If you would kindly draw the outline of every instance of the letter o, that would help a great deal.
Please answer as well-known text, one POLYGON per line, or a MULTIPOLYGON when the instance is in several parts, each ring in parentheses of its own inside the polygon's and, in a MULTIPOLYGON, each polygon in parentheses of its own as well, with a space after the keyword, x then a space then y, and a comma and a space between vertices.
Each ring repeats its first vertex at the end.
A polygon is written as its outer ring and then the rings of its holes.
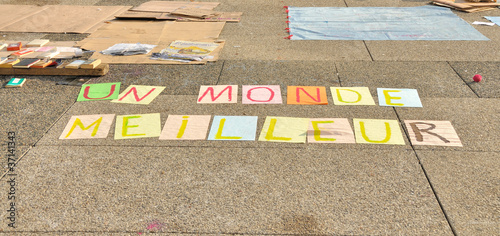
POLYGON ((265 87, 256 87, 249 89, 247 92, 247 98, 252 101, 255 102, 267 102, 271 101, 274 97, 275 93, 274 92, 271 88, 265 87), (251 94, 252 90, 257 89, 263 89, 261 88, 267 89, 271 94, 270 93, 270 98, 267 100, 255 100, 251 98, 251 94))

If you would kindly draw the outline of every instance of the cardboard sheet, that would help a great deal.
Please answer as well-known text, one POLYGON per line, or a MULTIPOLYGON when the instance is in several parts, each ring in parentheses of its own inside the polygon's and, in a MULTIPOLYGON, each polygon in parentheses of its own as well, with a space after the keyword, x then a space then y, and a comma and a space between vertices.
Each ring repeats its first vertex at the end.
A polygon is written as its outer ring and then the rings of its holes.
POLYGON ((172 12, 180 8, 194 8, 198 9, 211 10, 218 6, 220 2, 199 2, 179 1, 150 1, 142 4, 135 8, 131 9, 132 11, 155 12, 172 12))
POLYGON ((213 120, 209 135, 208 140, 247 141, 255 141, 257 126, 258 116, 215 116, 213 120))
POLYGON ((210 115, 169 115, 160 136, 159 140, 205 140, 210 123, 211 117, 210 115))
POLYGON ((208 61, 216 61, 224 43, 216 40, 217 39, 226 22, 183 22, 161 21, 143 21, 129 20, 125 21, 115 20, 103 26, 84 40, 80 41, 78 45, 85 49, 96 51, 90 59, 101 59, 102 63, 115 64, 191 64, 204 64, 208 61), (175 40, 181 40, 213 43, 217 42, 222 45, 215 50, 210 55, 214 57, 205 61, 196 61, 187 63, 172 61, 150 60, 151 53, 158 52, 167 47, 175 40), (116 56, 104 55, 99 52, 119 43, 140 43, 158 45, 148 54, 128 56, 116 56))
POLYGON ((204 22, 240 22, 243 12, 217 12, 214 16, 210 16, 205 18, 201 18, 186 16, 182 16, 169 13, 161 12, 150 12, 130 11, 126 11, 114 17, 121 19, 144 19, 167 20, 183 21, 204 22))
POLYGON ((86 115, 72 116, 66 126, 59 139, 82 139, 103 138, 107 137, 115 115, 113 114, 104 114, 100 115, 86 115))
POLYGON ((216 15, 217 13, 216 11, 203 9, 193 8, 179 8, 171 12, 172 15, 185 16, 197 18, 203 18, 212 17, 216 15))
POLYGON ((11 32, 30 32, 53 33, 92 33, 106 21, 113 19, 115 15, 119 15, 123 12, 127 11, 132 6, 87 6, 65 5, 48 5, 44 6, 22 5, 0 5, 0 31, 11 32))
POLYGON ((161 132, 161 126, 160 113, 153 113, 149 114, 123 115, 117 116, 116 121, 115 130, 115 134, 114 139, 125 139, 138 138, 155 137, 159 137, 161 132))

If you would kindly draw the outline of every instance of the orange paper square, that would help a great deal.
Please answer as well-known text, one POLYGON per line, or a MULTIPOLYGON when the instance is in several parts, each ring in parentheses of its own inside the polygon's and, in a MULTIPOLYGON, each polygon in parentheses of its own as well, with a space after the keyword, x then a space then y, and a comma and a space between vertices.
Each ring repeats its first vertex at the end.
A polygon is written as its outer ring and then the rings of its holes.
POLYGON ((326 88, 321 86, 287 86, 287 104, 291 104, 314 105, 326 105, 328 104, 326 92, 326 88))

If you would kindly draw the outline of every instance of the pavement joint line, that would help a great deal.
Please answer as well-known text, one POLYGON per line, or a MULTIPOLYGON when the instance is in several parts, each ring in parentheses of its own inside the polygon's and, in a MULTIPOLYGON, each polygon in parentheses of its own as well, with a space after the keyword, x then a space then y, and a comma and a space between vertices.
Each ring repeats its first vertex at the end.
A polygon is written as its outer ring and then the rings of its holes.
MULTIPOLYGON (((17 166, 20 161, 24 156, 28 154, 28 152, 34 147, 30 145, 29 145, 27 150, 22 154, 21 155, 16 161, 14 167, 17 168, 17 166)), ((3 179, 10 171, 8 167, 0 177, 0 180, 4 180, 3 179)))
POLYGON ((339 86, 342 87, 343 87, 342 85, 342 81, 340 77, 339 72, 337 65, 337 64, 336 62, 332 63, 334 64, 336 75, 339 82, 339 86))
POLYGON ((224 67, 226 60, 223 60, 222 63, 221 69, 219 73, 218 79, 217 80, 216 85, 219 85, 220 77, 221 79, 224 67))
POLYGON ((75 100, 72 105, 67 108, 50 126, 44 133, 32 146, 35 147, 40 140, 51 130, 64 115, 75 105, 77 101, 75 100))
MULTIPOLYGON (((303 147, 226 147, 204 146, 148 146, 142 145, 138 146, 132 145, 39 145, 36 147, 117 147, 140 148, 144 148, 142 147, 151 148, 208 148, 217 149, 221 148, 230 149, 298 149, 303 150, 313 148, 321 148, 329 150, 339 150, 346 149, 353 150, 353 148, 349 146, 330 148, 322 146, 316 146, 310 145, 303 147)), ((366 145, 364 149, 368 149, 381 150, 374 145, 366 145), (369 148, 373 146, 375 148, 369 148)), ((401 147, 401 149, 411 151, 414 149, 409 148, 405 148, 401 147)), ((475 151, 478 152, 484 152, 482 151, 475 151)), ((383 149, 386 150, 391 150, 389 149, 383 149)), ((362 148, 356 148, 361 149, 362 148)), ((390 145, 393 146, 395 145, 390 145)))
POLYGON ((481 98, 481 96, 473 89, 472 88, 470 85, 470 83, 467 83, 467 82, 456 70, 450 63, 450 61, 447 61, 447 63, 451 68, 462 80, 469 88, 478 98, 481 98))
MULTIPOLYGON (((37 143, 44 137, 63 116, 63 115, 67 113, 71 107, 73 107, 76 103, 76 99, 73 104, 66 109, 51 125, 37 141, 32 145, 26 145, 29 147, 27 151, 25 152, 16 160, 15 165, 16 166, 17 166, 19 162, 23 159, 23 157, 27 155, 32 148, 36 147, 37 143)), ((8 169, 0 176, 0 180, 4 178, 9 171, 8 169)))
MULTIPOLYGON (((45 136, 62 117, 62 116, 68 112, 70 108, 74 106, 76 102, 76 100, 75 100, 72 105, 67 108, 51 125, 37 141, 32 145, 28 145, 29 149, 25 152, 16 160, 15 165, 16 166, 17 166, 19 162, 23 159, 23 157, 27 155, 31 149, 35 147, 38 142, 45 136)), ((9 169, 8 169, 0 176, 0 180, 4 178, 9 171, 9 169)))
MULTIPOLYGON (((209 148, 218 149, 222 147, 206 146, 150 146, 142 145, 138 146, 128 145, 40 145, 37 147, 120 147, 141 148, 145 147, 152 148, 190 148, 188 147, 196 148, 209 148)), ((281 149, 285 148, 292 149, 306 149, 303 147, 251 147, 224 147, 222 148, 229 149, 245 149, 249 148, 258 149, 281 149)))
POLYGON ((433 149, 413 149, 416 151, 428 151, 445 152, 462 152, 479 153, 500 153, 500 151, 498 151, 492 150, 494 151, 486 150, 451 150, 433 149))
MULTIPOLYGON (((403 126, 403 130, 405 134, 410 142, 410 145, 416 158, 417 158, 418 163, 421 168, 428 183, 431 189, 446 220, 453 234, 453 235, 457 236, 458 235, 449 217, 437 193, 423 164, 422 163, 420 158, 415 148, 411 143, 409 133, 407 129, 403 126)), ((401 118, 399 116, 395 107, 393 107, 394 110, 399 121, 401 122, 401 118)))
MULTIPOLYGON (((255 235, 278 236, 305 236, 303 235, 312 236, 324 236, 330 234, 320 234, 288 233, 247 233, 220 232, 191 232, 185 231, 187 232, 179 231, 151 231, 147 230, 135 231, 119 231, 115 230, 111 231, 78 231, 72 230, 74 231, 5 231, 1 233, 5 233, 106 233, 117 234, 121 233, 134 234, 140 233, 149 234, 169 234, 176 233, 174 234, 197 235, 201 234, 210 235, 255 235)), ((339 235, 337 234, 333 234, 339 236, 348 236, 343 234, 339 235)))
POLYGON ((366 40, 363 40, 364 45, 371 59, 371 61, 374 61, 374 59, 366 43, 366 40))

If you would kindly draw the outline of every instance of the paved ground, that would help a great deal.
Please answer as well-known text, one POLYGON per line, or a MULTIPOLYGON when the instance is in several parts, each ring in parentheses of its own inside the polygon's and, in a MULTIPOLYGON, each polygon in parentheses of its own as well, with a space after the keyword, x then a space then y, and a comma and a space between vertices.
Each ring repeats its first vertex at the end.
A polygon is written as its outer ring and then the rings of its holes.
MULTIPOLYGON (((500 52, 500 27, 473 26, 491 40, 483 41, 287 41, 284 5, 348 7, 371 6, 419 6, 427 3, 420 0, 275 0, 236 1, 220 0, 219 11, 244 11, 241 23, 227 23, 220 37, 227 41, 219 61, 205 65, 186 66, 134 65, 113 65, 106 76, 91 79, 89 83, 122 82, 123 89, 130 84, 167 86, 164 92, 148 106, 103 102, 75 102, 80 87, 55 84, 68 77, 28 77, 27 85, 19 89, 0 88, 0 140, 3 172, 8 173, 7 145, 9 132, 15 132, 19 162, 15 168, 15 228, 9 227, 11 175, 4 175, 0 182, 0 231, 9 233, 92 234, 134 235, 152 232, 176 234, 206 234, 277 235, 281 234, 344 235, 500 235, 500 52), (333 117, 351 118, 391 119, 400 121, 406 145, 337 144, 333 145, 216 141, 168 141, 155 138, 114 140, 112 135, 100 140, 58 140, 71 115, 104 114, 135 114, 160 112, 163 125, 168 114, 231 115, 251 115, 259 117, 258 130, 262 128, 266 116, 306 117, 310 118, 333 117), (424 108, 396 108, 376 106, 334 106, 330 95, 328 106, 259 105, 228 104, 214 105, 197 105, 196 99, 200 85, 225 85, 280 84, 286 101, 286 86, 301 85, 336 86, 368 86, 375 97, 377 87, 418 89, 424 108), (413 146, 408 140, 408 132, 403 127, 403 120, 450 120, 464 147, 413 146), (474 84, 471 77, 478 72, 484 76, 484 82, 474 84)), ((39 4, 140 5, 144 0, 111 1, 0 0, 0 4, 39 4)), ((4 33, 4 39, 32 39, 41 37, 56 40, 81 40, 87 35, 4 33)), ((470 23, 486 16, 500 16, 500 9, 478 13, 455 13, 470 23)), ((4 85, 11 76, 2 76, 0 82, 4 85)))

